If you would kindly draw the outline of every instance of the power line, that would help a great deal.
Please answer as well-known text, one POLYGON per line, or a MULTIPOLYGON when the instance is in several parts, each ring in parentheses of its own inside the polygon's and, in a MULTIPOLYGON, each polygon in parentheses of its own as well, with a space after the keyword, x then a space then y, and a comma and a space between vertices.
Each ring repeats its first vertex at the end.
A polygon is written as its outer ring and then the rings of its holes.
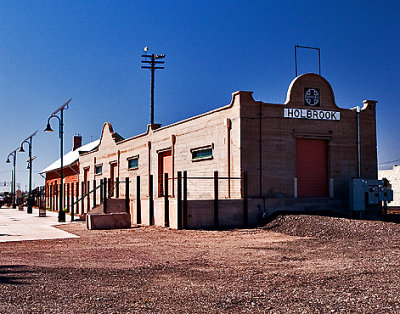
POLYGON ((396 159, 396 160, 389 161, 381 163, 378 165, 383 165, 393 163, 399 161, 400 161, 400 159, 396 159))

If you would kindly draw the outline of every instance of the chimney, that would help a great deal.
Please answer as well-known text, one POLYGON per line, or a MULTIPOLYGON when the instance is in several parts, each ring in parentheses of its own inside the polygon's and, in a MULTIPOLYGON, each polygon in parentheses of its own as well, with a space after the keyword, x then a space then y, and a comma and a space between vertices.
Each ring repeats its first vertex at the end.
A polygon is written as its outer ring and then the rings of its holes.
POLYGON ((82 137, 79 133, 78 135, 73 136, 73 151, 74 151, 82 146, 82 137))

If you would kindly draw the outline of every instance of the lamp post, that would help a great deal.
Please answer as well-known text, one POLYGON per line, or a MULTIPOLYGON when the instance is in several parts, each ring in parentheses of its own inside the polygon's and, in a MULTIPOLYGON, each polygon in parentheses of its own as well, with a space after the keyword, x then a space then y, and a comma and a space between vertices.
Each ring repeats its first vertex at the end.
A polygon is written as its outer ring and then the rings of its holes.
POLYGON ((6 163, 10 163, 10 161, 9 157, 12 156, 13 158, 13 163, 12 180, 11 192, 13 199, 13 201, 12 208, 16 209, 16 192, 15 188, 16 168, 16 158, 17 154, 16 153, 18 149, 18 148, 16 149, 10 153, 9 154, 7 157, 6 163))
POLYGON ((63 129, 64 125, 63 118, 63 111, 67 109, 68 109, 68 105, 72 99, 73 98, 71 98, 48 117, 47 128, 43 131, 48 132, 52 132, 53 130, 51 129, 50 122, 51 118, 57 118, 59 122, 59 127, 60 149, 60 158, 61 162, 60 171, 60 199, 59 197, 60 204, 59 208, 58 221, 61 222, 65 222, 65 214, 63 204, 63 191, 64 185, 63 170, 63 154, 64 156, 63 147, 63 143, 64 133, 63 129), (60 116, 57 115, 58 112, 60 112, 60 116))
POLYGON ((32 140, 33 136, 35 136, 38 130, 36 130, 32 135, 28 137, 23 141, 22 142, 20 146, 19 152, 26 152, 23 148, 23 143, 27 143, 29 147, 29 159, 28 163, 29 167, 29 188, 28 201, 27 212, 28 214, 32 214, 32 166, 32 140))

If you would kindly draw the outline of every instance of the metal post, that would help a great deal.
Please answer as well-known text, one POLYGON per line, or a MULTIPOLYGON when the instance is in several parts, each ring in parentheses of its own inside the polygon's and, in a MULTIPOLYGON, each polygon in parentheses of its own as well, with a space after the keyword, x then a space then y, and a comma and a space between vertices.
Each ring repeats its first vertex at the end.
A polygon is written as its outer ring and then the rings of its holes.
POLYGON ((49 192, 48 190, 49 202, 49 206, 52 211, 53 209, 53 185, 50 185, 49 192))
MULTIPOLYGON (((126 177, 125 180, 125 209, 127 213, 130 213, 130 196, 129 177, 126 177)), ((117 181, 119 185, 119 180, 117 177, 117 181)), ((118 198, 118 194, 117 192, 117 196, 118 198)))
POLYGON ((103 197, 104 199, 103 192, 103 179, 100 179, 100 205, 103 201, 103 197))
POLYGON ((58 192, 59 194, 58 188, 59 186, 56 182, 55 187, 55 197, 56 211, 59 211, 59 196, 58 192))
POLYGON ((183 224, 182 228, 186 229, 187 227, 187 204, 188 206, 187 198, 188 194, 187 187, 187 171, 184 171, 183 174, 183 224))
POLYGON ((137 176, 137 180, 136 193, 137 194, 136 201, 136 206, 137 220, 137 224, 141 224, 141 205, 140 188, 140 176, 137 176))
POLYGON ((218 196, 218 171, 214 171, 214 227, 218 228, 219 226, 219 219, 218 196))
POLYGON ((182 173, 183 172, 179 171, 177 173, 177 207, 178 229, 182 229, 182 173))
MULTIPOLYGON (((63 172, 63 154, 64 156, 63 147, 63 140, 64 138, 63 133, 64 135, 63 126, 64 126, 63 121, 63 110, 61 110, 60 115, 60 129, 59 133, 60 139, 60 152, 61 166, 60 170, 61 182, 61 186, 63 186, 64 179, 63 172)), ((63 190, 61 187, 60 192, 60 207, 58 219, 60 223, 65 221, 65 213, 63 210, 63 190)))
POLYGON ((85 187, 85 183, 83 182, 81 182, 81 198, 82 196, 81 203, 81 213, 83 216, 84 212, 84 203, 85 187))
POLYGON ((70 209, 70 201, 69 197, 70 195, 69 188, 69 184, 66 184, 66 191, 67 203, 66 207, 67 205, 67 210, 69 213, 70 209))
POLYGON ((248 182, 247 171, 243 172, 243 195, 243 215, 244 215, 243 219, 243 223, 246 228, 248 225, 248 189, 247 191, 248 186, 248 182))
POLYGON ((93 182, 93 208, 97 207, 96 206, 96 179, 94 179, 93 182))
POLYGON ((71 215, 71 221, 74 221, 74 211, 75 213, 74 208, 74 184, 72 181, 71 186, 71 193, 70 195, 71 199, 70 203, 71 203, 70 211, 71 215))
POLYGON ((16 151, 14 155, 13 166, 13 198, 13 204, 12 208, 15 209, 17 207, 16 192, 16 151))
POLYGON ((116 183, 115 187, 116 191, 115 195, 116 193, 116 198, 119 198, 119 177, 116 178, 116 182, 115 185, 116 183))
POLYGON ((103 213, 107 213, 107 180, 105 177, 103 180, 103 213))
POLYGON ((169 227, 169 204, 168 193, 169 195, 168 186, 168 173, 165 173, 164 176, 164 187, 165 185, 164 192, 164 223, 165 227, 169 227))
POLYGON ((88 179, 87 184, 86 190, 87 202, 87 212, 89 212, 91 210, 90 205, 90 182, 88 179))
POLYGON ((154 211, 153 194, 153 175, 150 175, 149 178, 149 225, 153 225, 154 223, 154 211))
POLYGON ((108 194, 106 194, 106 197, 111 197, 112 195, 112 189, 111 178, 107 178, 109 179, 106 179, 106 181, 108 185, 108 194))
POLYGON ((154 75, 155 71, 154 66, 154 60, 155 62, 154 54, 152 54, 151 59, 152 63, 151 64, 151 124, 154 124, 154 75))
MULTIPOLYGON (((76 182, 76 200, 80 199, 79 198, 79 182, 76 182)), ((79 202, 76 202, 76 212, 79 216, 79 202)))
POLYGON ((29 190, 28 201, 27 212, 28 214, 32 214, 32 137, 30 137, 29 146, 29 190))
POLYGON ((63 185, 64 183, 63 164, 64 148, 63 150, 64 133, 63 126, 64 128, 63 115, 63 111, 68 108, 68 104, 70 103, 71 99, 70 99, 49 116, 47 126, 45 130, 43 131, 47 132, 51 132, 53 131, 50 126, 50 121, 53 117, 58 119, 59 121, 59 127, 60 149, 60 159, 61 163, 60 172, 61 183, 60 192, 60 205, 58 217, 58 221, 60 222, 64 222, 65 220, 64 203, 63 205, 64 200, 63 193, 64 186, 63 185), (59 111, 60 113, 60 117, 56 115, 59 111))

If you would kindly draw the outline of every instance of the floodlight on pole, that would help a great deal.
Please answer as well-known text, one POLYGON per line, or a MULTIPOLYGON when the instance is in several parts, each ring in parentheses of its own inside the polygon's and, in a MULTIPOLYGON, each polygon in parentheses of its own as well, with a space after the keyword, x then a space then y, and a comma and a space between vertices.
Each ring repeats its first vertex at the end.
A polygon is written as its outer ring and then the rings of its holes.
POLYGON ((63 116, 63 112, 68 109, 71 98, 65 103, 61 106, 48 117, 47 126, 44 132, 52 132, 50 124, 50 120, 53 118, 57 118, 59 122, 59 127, 60 149, 60 159, 61 163, 60 172, 60 196, 59 200, 60 204, 59 208, 58 221, 61 222, 65 222, 65 214, 63 204, 64 199, 63 194, 64 183, 63 172, 63 160, 64 150, 63 145, 64 137, 64 133, 63 126, 64 128, 63 116), (60 112, 60 116, 56 115, 60 112))
POLYGON ((33 199, 32 198, 32 160, 33 162, 32 155, 32 138, 37 134, 38 130, 36 130, 33 134, 28 137, 23 141, 22 142, 20 146, 19 152, 26 152, 23 148, 24 143, 27 143, 29 148, 29 165, 28 163, 29 169, 29 191, 27 205, 27 212, 28 214, 32 214, 33 199))
POLYGON ((147 54, 149 48, 147 47, 148 46, 144 47, 144 51, 146 54, 142 55, 142 57, 146 58, 140 62, 146 64, 151 64, 146 66, 141 66, 142 69, 150 69, 151 73, 151 120, 150 122, 152 126, 154 123, 154 91, 155 71, 157 69, 164 69, 164 67, 162 66, 156 66, 156 64, 163 64, 166 62, 162 61, 156 61, 157 59, 161 59, 165 58, 165 54, 158 54, 160 55, 152 54, 151 55, 147 54))

